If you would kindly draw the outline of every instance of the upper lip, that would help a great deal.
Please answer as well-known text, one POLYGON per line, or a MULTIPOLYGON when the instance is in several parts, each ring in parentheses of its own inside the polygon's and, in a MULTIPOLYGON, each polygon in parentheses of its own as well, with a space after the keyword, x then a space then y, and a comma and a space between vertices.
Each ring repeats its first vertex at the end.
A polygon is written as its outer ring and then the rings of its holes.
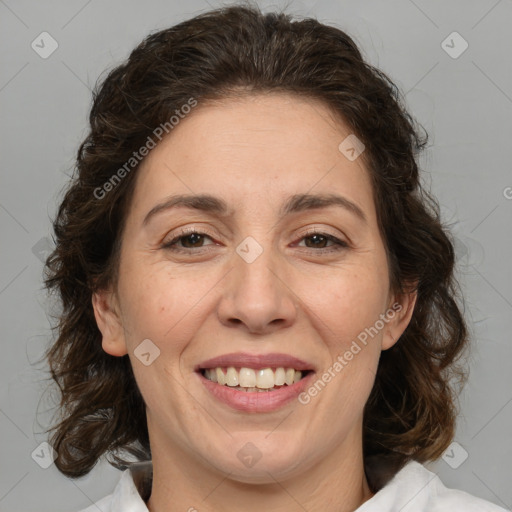
POLYGON ((301 359, 284 353, 255 354, 243 353, 240 352, 221 355, 204 361, 197 365, 195 369, 197 371, 203 369, 221 367, 242 367, 255 369, 284 367, 285 368, 293 368, 296 370, 314 370, 313 365, 301 359))

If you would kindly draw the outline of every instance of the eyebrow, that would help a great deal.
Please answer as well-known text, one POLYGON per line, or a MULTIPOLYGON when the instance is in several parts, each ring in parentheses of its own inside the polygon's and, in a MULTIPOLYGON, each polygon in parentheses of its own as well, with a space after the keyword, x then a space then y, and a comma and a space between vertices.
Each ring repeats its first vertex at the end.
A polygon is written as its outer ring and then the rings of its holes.
MULTIPOLYGON (((282 207, 279 214, 280 219, 288 215, 314 209, 325 208, 333 206, 340 207, 352 213, 362 221, 367 224, 367 218, 363 211, 357 204, 345 197, 335 194, 295 194, 289 198, 282 207)), ((175 195, 168 198, 154 207, 148 212, 143 221, 143 225, 147 225, 153 217, 162 212, 177 208, 188 208, 208 213, 220 217, 227 217, 232 215, 233 211, 229 209, 227 203, 223 200, 217 197, 206 194, 201 194, 197 195, 175 195)))

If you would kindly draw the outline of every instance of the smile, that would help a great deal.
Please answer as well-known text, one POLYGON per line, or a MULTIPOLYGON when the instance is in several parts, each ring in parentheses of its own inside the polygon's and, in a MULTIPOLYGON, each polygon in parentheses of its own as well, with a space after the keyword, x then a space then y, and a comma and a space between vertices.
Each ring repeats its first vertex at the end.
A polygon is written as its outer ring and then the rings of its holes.
POLYGON ((275 368, 266 368, 256 369, 244 367, 237 368, 233 366, 229 367, 204 368, 201 372, 204 377, 212 382, 243 392, 267 392, 279 389, 284 386, 290 386, 298 382, 308 374, 308 370, 304 371, 281 367, 275 368))
POLYGON ((311 385, 315 376, 315 371, 297 371, 292 368, 285 369, 283 366, 274 370, 265 367, 260 370, 241 367, 238 372, 235 366, 228 374, 229 367, 215 367, 194 372, 209 395, 214 399, 214 403, 219 403, 230 408, 247 413, 270 413, 297 401, 300 394, 311 385), (240 379, 242 380, 242 384, 257 384, 258 374, 260 379, 267 379, 265 385, 269 386, 271 378, 274 384, 270 387, 260 388, 256 385, 240 386, 240 379), (214 381, 220 371, 222 381, 224 377, 224 385, 214 381), (276 380, 281 383, 284 370, 285 384, 275 384, 276 380), (239 378, 239 383, 234 385, 235 379, 232 372, 239 378), (226 378, 231 378, 231 385, 226 383, 226 378), (288 380, 292 384, 287 384, 287 372, 288 380), (291 378, 293 370, 293 382, 291 378))

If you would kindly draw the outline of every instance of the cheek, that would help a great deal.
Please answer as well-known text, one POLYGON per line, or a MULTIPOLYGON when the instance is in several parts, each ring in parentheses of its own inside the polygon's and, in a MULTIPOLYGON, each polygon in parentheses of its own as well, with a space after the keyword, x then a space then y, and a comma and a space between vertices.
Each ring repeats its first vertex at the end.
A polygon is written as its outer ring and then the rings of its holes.
POLYGON ((373 266, 354 265, 331 272, 329 276, 321 280, 303 280, 303 294, 308 297, 306 302, 307 306, 314 314, 310 316, 311 319, 318 318, 317 328, 326 333, 326 339, 330 340, 333 345, 342 349, 359 335, 363 331, 373 325, 379 319, 379 315, 384 312, 388 292, 387 279, 383 278, 377 267, 373 266))
POLYGON ((152 265, 126 266, 124 275, 119 284, 120 294, 123 298, 122 306, 123 320, 128 345, 133 350, 138 343, 147 338, 153 341, 165 353, 181 351, 185 343, 193 336, 207 301, 205 300, 215 281, 214 277, 187 270, 173 269, 172 273, 163 263, 152 265))

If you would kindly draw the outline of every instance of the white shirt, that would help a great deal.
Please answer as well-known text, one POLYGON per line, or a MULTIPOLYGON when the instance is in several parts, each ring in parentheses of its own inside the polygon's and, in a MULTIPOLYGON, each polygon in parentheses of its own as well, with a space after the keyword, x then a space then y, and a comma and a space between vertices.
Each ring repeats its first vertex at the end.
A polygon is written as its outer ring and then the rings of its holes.
MULTIPOLYGON (((446 488, 438 477, 416 461, 409 461, 380 491, 353 512, 501 512, 507 512, 506 510, 489 502, 473 496, 463 491, 446 488)), ((140 495, 133 478, 132 472, 128 469, 123 472, 120 480, 112 493, 81 512, 148 512, 148 509, 140 495)))

